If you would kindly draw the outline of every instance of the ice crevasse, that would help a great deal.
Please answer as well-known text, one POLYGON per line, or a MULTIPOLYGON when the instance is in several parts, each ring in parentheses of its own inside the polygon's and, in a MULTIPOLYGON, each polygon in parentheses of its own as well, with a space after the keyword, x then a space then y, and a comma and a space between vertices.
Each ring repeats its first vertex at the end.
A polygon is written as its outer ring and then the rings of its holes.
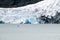
POLYGON ((2 21, 6 23, 17 24, 21 24, 28 23, 32 24, 30 23, 35 24, 39 24, 38 20, 39 22, 38 18, 44 15, 47 17, 47 15, 50 19, 52 15, 53 18, 55 16, 57 11, 60 12, 60 0, 43 0, 45 1, 37 2, 37 3, 24 6, 15 8, 0 8, 0 21, 2 21))

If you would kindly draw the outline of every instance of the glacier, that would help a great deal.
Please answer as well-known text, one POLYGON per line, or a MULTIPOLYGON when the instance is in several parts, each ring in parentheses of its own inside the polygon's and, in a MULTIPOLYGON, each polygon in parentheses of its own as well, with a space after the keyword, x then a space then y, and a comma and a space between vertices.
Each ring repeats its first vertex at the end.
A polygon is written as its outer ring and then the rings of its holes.
POLYGON ((56 16, 59 14, 60 14, 60 0, 43 0, 45 1, 38 2, 34 4, 30 4, 25 6, 14 8, 0 8, 0 19, 1 23, 2 21, 7 24, 7 23, 10 24, 41 24, 50 23, 50 24, 58 22, 60 23, 60 21, 57 21, 59 19, 60 20, 60 16, 56 16))

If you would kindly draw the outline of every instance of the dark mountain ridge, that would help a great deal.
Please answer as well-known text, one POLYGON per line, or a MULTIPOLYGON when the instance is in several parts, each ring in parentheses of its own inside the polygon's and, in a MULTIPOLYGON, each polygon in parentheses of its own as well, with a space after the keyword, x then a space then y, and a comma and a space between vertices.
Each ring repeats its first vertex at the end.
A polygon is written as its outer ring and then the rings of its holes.
POLYGON ((7 8, 14 7, 18 7, 25 6, 31 4, 37 3, 38 2, 43 0, 0 0, 0 7, 7 8))

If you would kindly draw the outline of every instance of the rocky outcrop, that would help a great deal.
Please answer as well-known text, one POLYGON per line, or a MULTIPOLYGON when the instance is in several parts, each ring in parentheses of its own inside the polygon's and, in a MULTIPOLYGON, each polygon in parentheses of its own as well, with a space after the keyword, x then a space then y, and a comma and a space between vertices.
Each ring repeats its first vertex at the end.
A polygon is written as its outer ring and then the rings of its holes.
POLYGON ((0 0, 0 7, 6 8, 9 7, 7 8, 12 7, 18 7, 25 6, 31 4, 37 3, 38 2, 43 0, 0 0))

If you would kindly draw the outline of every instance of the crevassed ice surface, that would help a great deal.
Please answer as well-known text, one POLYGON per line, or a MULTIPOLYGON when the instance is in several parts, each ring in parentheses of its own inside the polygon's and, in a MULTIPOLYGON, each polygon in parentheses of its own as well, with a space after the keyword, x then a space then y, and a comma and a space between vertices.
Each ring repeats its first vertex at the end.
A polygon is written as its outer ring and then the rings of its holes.
POLYGON ((2 21, 6 23, 17 24, 22 24, 26 23, 33 24, 39 24, 39 20, 42 22, 40 23, 44 23, 45 22, 39 19, 38 21, 38 18, 44 15, 47 17, 48 15, 48 18, 51 18, 51 16, 54 17, 57 13, 56 14, 57 11, 60 12, 60 0, 46 0, 33 4, 31 4, 26 6, 14 8, 0 8, 0 21, 2 21))

